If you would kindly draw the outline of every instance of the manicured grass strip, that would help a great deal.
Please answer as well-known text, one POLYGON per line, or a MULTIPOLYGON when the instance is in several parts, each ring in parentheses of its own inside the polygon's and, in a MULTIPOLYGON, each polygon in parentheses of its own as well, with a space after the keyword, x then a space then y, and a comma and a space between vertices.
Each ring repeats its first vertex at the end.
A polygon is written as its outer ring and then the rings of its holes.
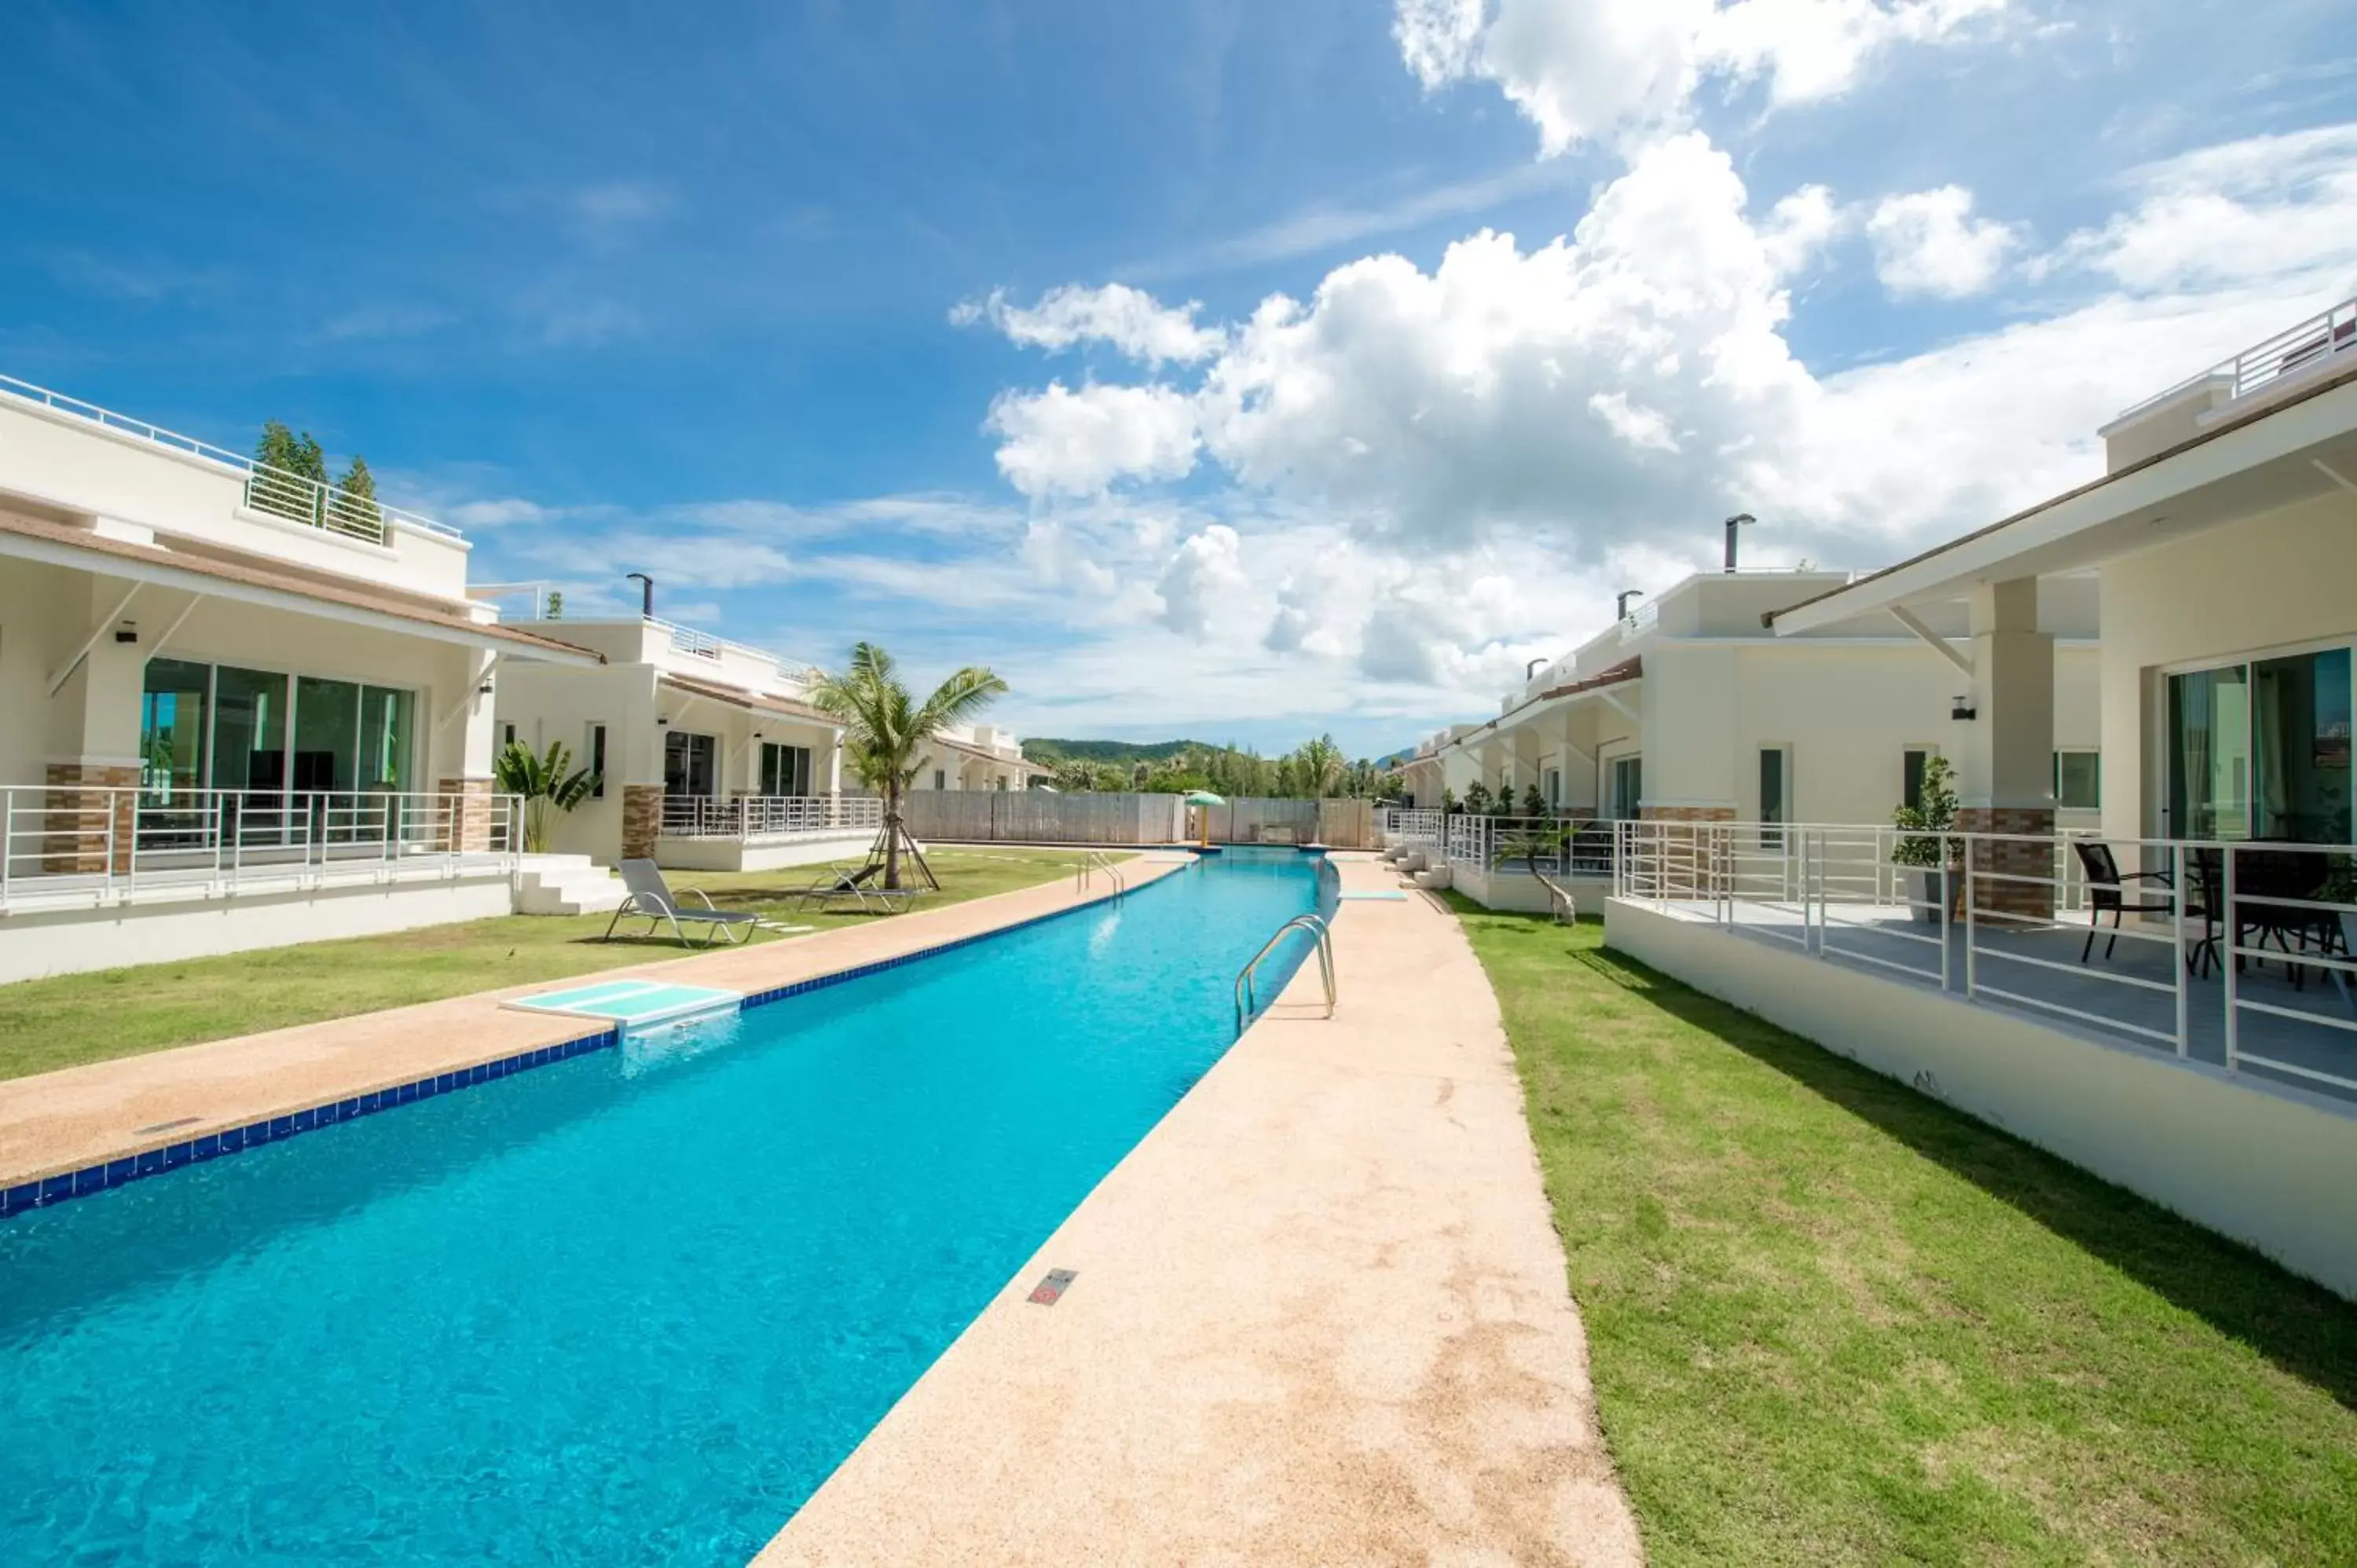
POLYGON ((1655 1563, 2357 1563, 2357 1308, 2221 1239, 1883 1077, 1601 949, 1601 929, 1489 913, 1456 903, 1499 995, 1592 1355, 1601 1420, 1655 1563))
MULTIPOLYGON (((646 921, 627 918, 615 943, 599 942, 610 916, 508 917, 386 935, 38 980, 0 986, 0 1079, 513 985, 559 979, 680 954, 669 933, 645 939, 646 921)), ((920 908, 1020 889, 1071 875, 1076 851, 995 849, 936 850, 927 856, 944 886, 920 908)), ((673 888, 702 887, 724 908, 749 908, 783 922, 829 929, 886 917, 797 912, 791 897, 818 869, 796 867, 767 873, 671 873, 673 888)), ((753 940, 795 940, 756 933, 753 940)))

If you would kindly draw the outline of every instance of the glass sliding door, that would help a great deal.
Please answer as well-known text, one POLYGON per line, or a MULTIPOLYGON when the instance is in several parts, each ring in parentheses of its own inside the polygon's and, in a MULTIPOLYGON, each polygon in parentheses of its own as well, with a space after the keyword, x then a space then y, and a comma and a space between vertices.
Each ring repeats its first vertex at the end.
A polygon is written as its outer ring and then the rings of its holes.
POLYGON ((2169 832, 2183 837, 2341 843, 2352 843, 2351 744, 2352 707, 2351 651, 2336 649, 2172 676, 2169 689, 2169 832))
POLYGON ((2253 801, 2257 837, 2298 842, 2345 843, 2352 842, 2351 709, 2351 657, 2348 649, 2257 661, 2251 668, 2254 775, 2253 801))
POLYGON ((1640 815, 1642 794, 1641 757, 1627 757, 1613 759, 1610 763, 1609 801, 1610 816, 1617 820, 1634 820, 1640 815))
POLYGON ((761 756, 760 793, 766 797, 799 797, 810 794, 811 755, 809 748, 763 742, 761 756))
POLYGON ((211 669, 203 664, 160 658, 149 660, 145 670, 141 714, 141 789, 150 802, 168 804, 174 796, 201 789, 206 783, 205 751, 211 669))
POLYGON ((361 687, 359 746, 354 782, 356 789, 374 792, 405 793, 412 789, 412 760, 414 728, 414 693, 408 691, 371 687, 361 687))
POLYGON ((291 787, 299 794, 347 792, 354 789, 360 726, 361 687, 350 682, 301 676, 296 683, 294 767, 291 787))
POLYGON ((707 799, 716 797, 716 740, 715 736, 671 731, 665 736, 664 773, 666 795, 674 798, 691 797, 707 799))

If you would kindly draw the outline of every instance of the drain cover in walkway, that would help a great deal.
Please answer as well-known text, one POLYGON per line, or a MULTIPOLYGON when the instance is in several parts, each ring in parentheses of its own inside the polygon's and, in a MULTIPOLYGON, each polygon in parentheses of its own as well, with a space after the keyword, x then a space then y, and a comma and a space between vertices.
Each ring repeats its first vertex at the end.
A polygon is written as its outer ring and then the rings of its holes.
POLYGON ((1053 1306, 1076 1277, 1075 1270, 1057 1269, 1049 1272, 1035 1288, 1028 1299, 1034 1304, 1053 1306))

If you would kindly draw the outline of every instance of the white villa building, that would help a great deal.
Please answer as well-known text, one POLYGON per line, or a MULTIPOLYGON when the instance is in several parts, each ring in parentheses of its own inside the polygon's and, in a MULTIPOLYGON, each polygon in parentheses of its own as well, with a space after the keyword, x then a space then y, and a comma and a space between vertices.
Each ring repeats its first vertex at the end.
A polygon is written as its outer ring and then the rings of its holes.
POLYGON ((594 796, 555 822, 552 848, 609 865, 620 858, 651 858, 666 867, 751 871, 828 860, 864 851, 881 822, 875 800, 845 796, 841 725, 809 703, 812 667, 647 615, 607 619, 534 619, 520 626, 596 650, 605 661, 595 669, 544 667, 511 670, 499 686, 496 718, 500 742, 518 739, 540 753, 557 741, 603 782, 594 796))
POLYGON ((917 790, 1019 790, 1028 788, 1032 780, 1051 776, 1053 770, 1025 759, 1019 738, 1001 726, 968 724, 951 726, 920 755, 912 788, 917 790))
MULTIPOLYGON (((1928 758, 1947 757, 1968 800, 1986 771, 1985 725, 1971 702, 1969 608, 1959 590, 1926 597, 1900 620, 1881 610, 1824 618, 1807 635, 1778 636, 1763 621, 1768 614, 1847 585, 1847 573, 1732 571, 1690 575, 1564 658, 1534 670, 1487 723, 1457 725, 1426 740, 1405 768, 1414 807, 1437 806, 1443 791, 1460 803, 1476 783, 1492 799, 1506 791, 1520 804, 1534 789, 1550 814, 1572 819, 1764 822, 1888 822, 1895 807, 1915 800, 1928 758)), ((2097 585, 2091 575, 2058 575, 2039 586, 2034 624, 2053 650, 2047 676, 2053 736, 2039 789, 2059 792, 2068 822, 2094 825, 2098 743, 2097 585)), ((1419 822, 1446 856, 1455 886, 1494 908, 1545 908, 1545 895, 1512 853, 1517 823, 1476 818, 1419 822)), ((1590 883, 1599 896, 1610 874, 1610 831, 1600 826, 1578 840, 1574 864, 1539 868, 1590 883)))
POLYGON ((509 911, 520 846, 511 803, 492 795, 492 691, 505 674, 539 669, 594 671, 600 656, 508 625, 466 595, 468 545, 455 529, 27 384, 0 377, 0 981, 432 924, 509 911))
POLYGON ((1881 572, 1792 598, 1767 618, 1778 645, 1799 649, 1876 619, 1902 622, 1967 602, 1973 641, 1954 680, 1978 714, 1963 750, 1964 800, 1946 872, 1897 872, 1884 812, 1840 804, 1839 826, 1763 832, 1758 800, 1742 799, 1740 824, 1636 823, 1623 827, 1619 885, 1607 908, 1608 940, 1635 957, 1968 1110, 2354 1296, 2357 1290, 2357 824, 2352 824, 2352 660, 2357 660, 2357 301, 2301 324, 2126 412, 2104 428, 2106 476, 1881 572), (2050 633, 2053 592, 2093 580, 2099 606, 2100 755, 2095 832, 2072 838, 2051 797, 2052 755, 2080 741, 2062 643, 2050 633))

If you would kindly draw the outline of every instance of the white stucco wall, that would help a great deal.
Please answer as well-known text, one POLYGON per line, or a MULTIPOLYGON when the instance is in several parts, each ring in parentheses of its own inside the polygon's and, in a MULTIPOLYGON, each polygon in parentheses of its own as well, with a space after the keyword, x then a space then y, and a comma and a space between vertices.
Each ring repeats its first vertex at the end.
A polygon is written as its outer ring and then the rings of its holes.
POLYGON ((2104 632, 2101 665, 2104 832, 2118 838, 2166 835, 2160 752, 2167 734, 2162 671, 2172 664, 2245 655, 2263 655, 2357 636, 2357 497, 2336 493, 2209 531, 2108 564, 2102 570, 2104 632))

